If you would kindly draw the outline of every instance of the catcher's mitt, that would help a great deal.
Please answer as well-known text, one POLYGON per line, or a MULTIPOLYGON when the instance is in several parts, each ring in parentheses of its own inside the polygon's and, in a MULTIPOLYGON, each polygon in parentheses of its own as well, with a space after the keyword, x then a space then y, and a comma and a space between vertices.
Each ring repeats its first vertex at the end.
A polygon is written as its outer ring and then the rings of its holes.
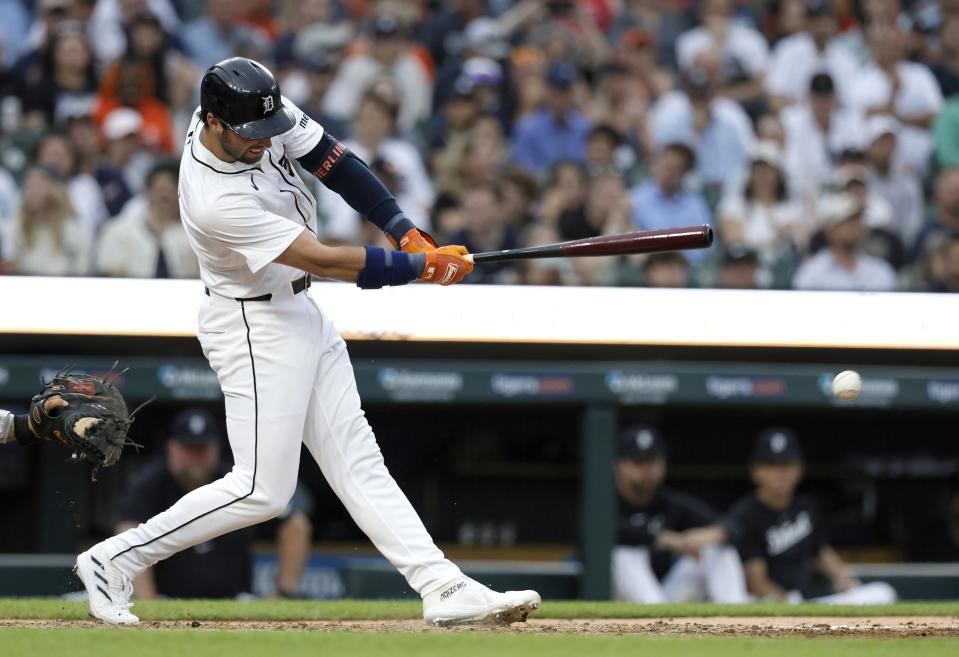
POLYGON ((121 393, 112 383, 91 375, 62 370, 32 400, 29 418, 30 427, 39 438, 57 440, 73 450, 72 458, 77 461, 86 460, 94 464, 95 468, 112 466, 119 461, 124 445, 138 446, 126 437, 136 411, 131 414, 121 393), (67 406, 46 410, 44 402, 55 395, 68 402, 67 406))

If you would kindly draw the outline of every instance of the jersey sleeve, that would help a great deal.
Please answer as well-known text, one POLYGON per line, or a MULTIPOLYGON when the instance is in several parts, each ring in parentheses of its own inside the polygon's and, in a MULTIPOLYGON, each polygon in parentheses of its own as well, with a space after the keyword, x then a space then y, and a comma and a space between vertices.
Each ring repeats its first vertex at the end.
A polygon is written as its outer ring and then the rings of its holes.
POLYGON ((754 512, 754 506, 748 498, 742 500, 733 506, 720 523, 726 532, 731 543, 735 545, 743 562, 756 558, 766 558, 765 544, 762 539, 766 528, 760 526, 761 521, 754 512))
POLYGON ((295 123, 292 128, 278 137, 282 144, 287 155, 293 159, 297 159, 309 153, 318 145, 324 133, 324 128, 311 118, 287 98, 283 97, 282 102, 294 115, 295 123))
POLYGON ((197 226, 210 237, 221 242, 244 258, 251 272, 255 273, 280 256, 307 227, 265 210, 257 204, 253 195, 236 193, 219 196, 214 205, 203 207, 196 217, 197 226))

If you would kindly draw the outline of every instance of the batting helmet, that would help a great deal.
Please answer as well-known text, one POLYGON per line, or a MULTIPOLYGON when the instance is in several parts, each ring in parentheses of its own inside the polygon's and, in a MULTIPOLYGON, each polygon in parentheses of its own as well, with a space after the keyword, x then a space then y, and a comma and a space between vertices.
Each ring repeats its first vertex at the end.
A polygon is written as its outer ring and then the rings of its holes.
POLYGON ((295 120, 292 113, 282 102, 279 85, 273 74, 264 66, 248 58, 234 57, 222 61, 210 67, 205 73, 201 83, 201 115, 205 117, 207 112, 211 112, 223 123, 242 137, 252 139, 264 139, 283 133, 294 126, 295 120))

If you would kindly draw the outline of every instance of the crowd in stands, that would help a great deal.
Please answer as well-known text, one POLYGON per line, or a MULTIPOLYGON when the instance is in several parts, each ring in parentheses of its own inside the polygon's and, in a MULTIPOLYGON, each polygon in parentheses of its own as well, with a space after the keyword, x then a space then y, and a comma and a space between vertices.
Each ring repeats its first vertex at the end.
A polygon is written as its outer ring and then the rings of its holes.
MULTIPOLYGON (((0 0, 0 274, 196 277, 197 265, 179 223, 176 198, 177 162, 205 68, 226 57, 240 54, 265 63, 278 75, 284 95, 357 153, 381 177, 409 216, 443 243, 461 243, 476 252, 635 230, 711 223, 719 239, 713 249, 644 257, 531 261, 480 267, 466 281, 479 283, 682 286, 795 289, 959 291, 959 2, 952 0, 205 0, 0 0)), ((323 241, 342 244, 385 243, 378 231, 311 176, 303 176, 314 188, 323 241)))

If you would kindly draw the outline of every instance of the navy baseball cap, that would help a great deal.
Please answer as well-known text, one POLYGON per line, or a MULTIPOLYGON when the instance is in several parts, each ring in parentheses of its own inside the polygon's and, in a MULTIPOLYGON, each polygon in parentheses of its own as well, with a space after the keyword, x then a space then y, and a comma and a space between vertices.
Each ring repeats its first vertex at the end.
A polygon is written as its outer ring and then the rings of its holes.
POLYGON ((203 409, 195 408, 188 408, 177 413, 172 419, 169 432, 169 438, 185 444, 194 445, 220 441, 220 432, 218 431, 216 418, 209 412, 203 409))
POLYGON ((558 89, 567 89, 571 88, 577 77, 577 70, 573 65, 565 61, 554 61, 549 66, 547 72, 546 79, 548 86, 558 89))
POLYGON ((750 459, 751 464, 777 464, 803 461, 803 453, 797 436, 791 429, 780 427, 774 427, 763 430, 759 435, 754 445, 750 459))
POLYGON ((665 456, 665 443, 659 430, 649 425, 633 425, 624 430, 621 435, 618 453, 619 458, 628 459, 644 459, 665 456))

